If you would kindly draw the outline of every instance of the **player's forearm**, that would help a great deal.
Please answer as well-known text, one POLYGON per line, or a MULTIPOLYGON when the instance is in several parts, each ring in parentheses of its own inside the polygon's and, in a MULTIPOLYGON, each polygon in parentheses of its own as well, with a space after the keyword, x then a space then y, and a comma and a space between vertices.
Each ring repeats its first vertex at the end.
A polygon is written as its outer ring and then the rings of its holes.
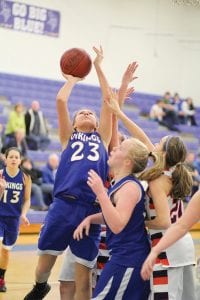
POLYGON ((109 198, 106 192, 107 191, 103 192, 99 195, 98 196, 99 203, 100 203, 104 219, 113 233, 118 234, 124 227, 119 213, 115 207, 114 207, 109 198))
POLYGON ((128 83, 122 83, 119 89, 118 93, 119 97, 118 95, 119 106, 122 107, 123 104, 126 97, 127 90, 128 86, 128 83))
POLYGON ((95 214, 88 216, 89 219, 91 224, 105 224, 104 219, 102 213, 99 213, 95 214))
POLYGON ((23 203, 22 210, 21 215, 22 215, 26 216, 28 211, 30 208, 30 203, 31 205, 30 198, 29 200, 25 200, 24 205, 23 203))
POLYGON ((98 78, 102 93, 104 99, 107 96, 108 92, 109 85, 105 75, 100 65, 101 64, 96 63, 94 64, 98 78))
POLYGON ((164 250, 171 246, 173 244, 187 233, 187 226, 182 225, 184 224, 174 223, 176 224, 171 225, 162 238, 157 245, 153 247, 153 251, 158 255, 164 250))
POLYGON ((150 229, 160 229, 165 230, 169 228, 171 224, 170 219, 164 218, 153 218, 155 219, 145 221, 145 225, 150 229))
POLYGON ((75 84, 74 82, 67 81, 61 88, 58 93, 56 98, 57 102, 62 101, 62 102, 66 102, 68 100, 73 88, 75 84))
POLYGON ((116 115, 113 115, 112 118, 112 133, 111 140, 109 146, 109 152, 111 152, 113 148, 119 145, 118 130, 118 121, 116 115))
POLYGON ((142 142, 148 147, 149 151, 155 150, 153 145, 146 134, 144 132, 138 125, 131 120, 121 111, 118 114, 118 118, 121 119, 121 120, 132 136, 138 139, 142 142))

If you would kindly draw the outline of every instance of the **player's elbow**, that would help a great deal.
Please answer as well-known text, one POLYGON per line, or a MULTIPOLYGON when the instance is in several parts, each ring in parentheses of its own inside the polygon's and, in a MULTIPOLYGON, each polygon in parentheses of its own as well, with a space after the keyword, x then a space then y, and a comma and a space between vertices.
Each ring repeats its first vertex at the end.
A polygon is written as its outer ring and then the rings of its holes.
POLYGON ((122 230, 123 232, 123 230, 125 226, 123 223, 119 223, 117 224, 111 227, 114 227, 111 229, 114 234, 119 234, 122 230))
POLYGON ((58 95, 56 98, 57 105, 62 105, 63 102, 65 102, 65 99, 62 99, 64 98, 58 95))

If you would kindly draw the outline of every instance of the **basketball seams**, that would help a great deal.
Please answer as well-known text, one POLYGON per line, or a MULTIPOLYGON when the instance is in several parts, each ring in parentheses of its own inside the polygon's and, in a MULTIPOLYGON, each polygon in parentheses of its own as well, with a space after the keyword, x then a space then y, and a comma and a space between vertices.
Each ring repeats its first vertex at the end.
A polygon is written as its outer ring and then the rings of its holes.
POLYGON ((92 66, 92 62, 90 57, 85 50, 84 50, 80 48, 72 48, 64 52, 60 60, 60 66, 63 73, 82 78, 88 75, 90 71, 92 66))

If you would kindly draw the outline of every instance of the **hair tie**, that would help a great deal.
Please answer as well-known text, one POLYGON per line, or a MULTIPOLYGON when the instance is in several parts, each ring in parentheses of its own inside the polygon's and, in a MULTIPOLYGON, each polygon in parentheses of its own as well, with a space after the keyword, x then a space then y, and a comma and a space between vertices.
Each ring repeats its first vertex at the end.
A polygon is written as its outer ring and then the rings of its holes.
POLYGON ((169 168, 169 170, 172 174, 175 170, 177 166, 178 167, 182 165, 182 162, 179 162, 173 166, 169 168))
POLYGON ((175 165, 171 167, 170 166, 169 170, 172 174, 175 170, 176 168, 176 165, 175 165))

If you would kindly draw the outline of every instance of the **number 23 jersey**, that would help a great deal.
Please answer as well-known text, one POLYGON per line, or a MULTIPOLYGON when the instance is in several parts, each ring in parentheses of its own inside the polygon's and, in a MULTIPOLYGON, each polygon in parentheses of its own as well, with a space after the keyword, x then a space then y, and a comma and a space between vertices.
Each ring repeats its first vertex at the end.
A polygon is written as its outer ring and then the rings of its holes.
POLYGON ((60 163, 56 175, 54 187, 54 197, 60 199, 65 200, 73 200, 84 203, 93 203, 97 197, 95 195, 87 184, 88 172, 91 168, 97 172, 104 182, 106 181, 108 173, 108 165, 107 167, 108 154, 106 149, 100 136, 97 132, 88 133, 78 132, 73 132, 70 138, 66 148, 62 153, 60 163))

